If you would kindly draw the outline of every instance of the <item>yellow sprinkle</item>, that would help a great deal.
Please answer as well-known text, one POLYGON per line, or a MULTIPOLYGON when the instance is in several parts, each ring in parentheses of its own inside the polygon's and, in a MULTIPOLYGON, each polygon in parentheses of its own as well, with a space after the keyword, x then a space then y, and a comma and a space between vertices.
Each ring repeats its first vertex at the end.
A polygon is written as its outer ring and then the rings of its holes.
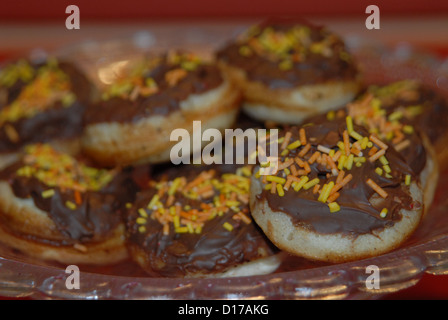
POLYGON ((387 208, 383 208, 381 212, 380 213, 380 217, 384 218, 386 217, 388 213, 388 209, 387 208))
POLYGON ((330 210, 331 213, 340 211, 340 207, 338 203, 336 202, 332 202, 328 204, 328 206, 330 210))
POLYGON ((347 160, 347 156, 343 155, 342 154, 338 160, 338 169, 341 170, 344 168, 345 162, 347 160))
POLYGON ((300 182, 294 182, 293 189, 294 187, 294 191, 298 192, 308 181, 310 179, 306 176, 302 176, 304 177, 301 177, 300 182))
POLYGON ((316 178, 304 184, 303 188, 306 190, 307 190, 313 187, 320 182, 319 178, 316 178))
POLYGON ((366 137, 364 137, 361 142, 361 149, 363 149, 363 150, 367 148, 369 141, 370 140, 366 137))
POLYGON ((126 205, 125 205, 127 209, 133 208, 132 207, 132 203, 126 203, 126 205))
POLYGON ((409 125, 407 125, 403 126, 403 129, 402 129, 404 133, 408 134, 412 134, 414 131, 414 130, 413 126, 409 125))
POLYGON ((337 145, 342 153, 345 154, 345 146, 343 142, 341 141, 340 140, 337 144, 337 145))
POLYGON ((351 116, 347 116, 346 118, 347 130, 350 135, 353 131, 353 120, 351 116))
POLYGON ((43 199, 44 198, 48 198, 52 197, 55 193, 54 189, 49 189, 47 190, 46 190, 41 193, 43 199))
POLYGON ((278 195, 282 197, 283 195, 284 197, 284 190, 281 184, 277 184, 276 187, 278 195))
POLYGON ((285 149, 281 152, 281 156, 285 156, 288 155, 289 151, 289 149, 287 148, 285 149))
POLYGON ((187 228, 189 233, 194 233, 194 229, 191 223, 187 223, 187 228))
POLYGON ((349 135, 358 141, 360 141, 364 139, 366 137, 364 137, 355 131, 351 131, 353 132, 349 132, 349 135))
POLYGON ((140 225, 146 224, 147 220, 144 218, 140 217, 136 219, 136 223, 140 225))
POLYGON ((379 158, 380 162, 384 165, 388 165, 389 163, 386 157, 384 155, 379 158))
POLYGON ((201 226, 197 226, 195 229, 195 233, 198 234, 200 234, 202 231, 202 227, 201 226))
POLYGON ((287 146, 287 149, 292 150, 293 150, 301 146, 301 142, 298 140, 296 140, 296 141, 292 143, 287 146))
POLYGON ((142 225, 138 227, 138 229, 139 233, 145 233, 146 231, 146 227, 142 225))
POLYGON ((331 158, 333 158, 335 153, 335 150, 333 149, 332 148, 328 154, 331 158))
POLYGON ((323 188, 318 200, 324 203, 327 202, 328 196, 329 198, 330 193, 334 186, 334 182, 332 181, 331 181, 327 184, 325 184, 324 188, 323 188))
POLYGON ((173 224, 176 229, 180 227, 180 217, 177 215, 173 217, 173 224))
POLYGON ((145 218, 149 217, 148 216, 146 210, 142 208, 140 208, 139 207, 138 212, 140 215, 141 216, 145 218))
POLYGON ((233 230, 233 225, 227 222, 226 221, 223 225, 223 226, 226 230, 231 231, 233 230))
POLYGON ((355 161, 356 163, 360 162, 358 163, 362 163, 366 162, 366 157, 356 157, 352 160, 355 161))
POLYGON ((176 178, 172 183, 172 185, 171 185, 169 190, 168 191, 168 195, 174 195, 174 194, 176 191, 178 187, 181 180, 180 178, 176 178))
POLYGON ((382 176, 383 172, 384 171, 380 168, 378 166, 375 170, 375 171, 378 175, 382 176))
POLYGON ((336 114, 335 111, 331 110, 333 111, 329 111, 326 116, 327 118, 327 120, 331 121, 335 119, 336 114))
POLYGON ((156 196, 155 194, 149 203, 147 207, 149 208, 147 209, 153 209, 153 208, 159 200, 159 197, 156 193, 156 196))
POLYGON ((226 202, 226 206, 230 207, 235 206, 237 206, 241 203, 238 201, 233 201, 229 200, 227 201, 226 202))
POLYGON ((66 207, 72 210, 75 210, 77 208, 76 204, 70 201, 66 201, 65 203, 66 207))
POLYGON ((353 165, 354 159, 354 155, 352 154, 350 154, 346 161, 344 165, 348 170, 351 170, 353 165))
POLYGON ((409 186, 411 182, 411 175, 406 175, 405 180, 405 184, 409 186))
POLYGON ((389 121, 392 121, 401 119, 403 115, 403 113, 399 111, 394 111, 396 112, 391 113, 388 118, 389 121))
POLYGON ((184 226, 185 227, 175 227, 175 232, 178 233, 187 233, 189 232, 188 227, 184 226))
POLYGON ((266 184, 264 188, 266 190, 270 190, 272 186, 272 184, 270 183, 268 184, 266 184))
POLYGON ((172 206, 169 208, 169 212, 171 216, 175 216, 176 214, 176 207, 172 206))
POLYGON ((283 185, 284 183, 285 185, 286 180, 287 179, 275 176, 270 175, 266 177, 266 180, 270 182, 275 182, 283 185))
POLYGON ((390 173, 391 171, 391 169, 389 165, 384 165, 383 168, 386 173, 390 173))

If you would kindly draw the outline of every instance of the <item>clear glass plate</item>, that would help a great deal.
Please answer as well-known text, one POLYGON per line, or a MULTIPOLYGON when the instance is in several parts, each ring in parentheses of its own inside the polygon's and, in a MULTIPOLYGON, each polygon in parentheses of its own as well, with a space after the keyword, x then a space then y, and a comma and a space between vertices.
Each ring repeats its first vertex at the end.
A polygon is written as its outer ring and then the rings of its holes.
MULTIPOLYGON (((448 188, 448 171, 441 174, 433 206, 413 236, 397 250, 374 258, 334 265, 312 262, 296 257, 288 257, 278 271, 272 274, 260 276, 212 279, 184 279, 152 278, 145 276, 138 267, 129 262, 118 265, 99 268, 80 266, 80 289, 67 290, 65 266, 59 266, 31 260, 5 248, 0 249, 0 295, 8 297, 28 297, 40 299, 357 299, 376 298, 411 286, 417 283, 424 273, 436 274, 448 274, 448 200, 445 193, 448 188), (380 273, 380 288, 368 289, 365 283, 369 274, 366 269, 370 265, 378 266, 380 273)), ((157 30, 140 32, 125 39, 98 43, 94 42, 85 43, 61 50, 58 55, 76 59, 99 85, 107 85, 107 79, 119 72, 127 63, 122 61, 133 61, 146 51, 154 51, 176 47, 195 51, 207 56, 246 25, 219 28, 190 28, 180 35, 179 28, 157 30)), ((442 61, 430 54, 420 52, 404 43, 393 47, 387 47, 375 42, 349 37, 347 43, 362 65, 367 83, 384 83, 406 78, 418 78, 448 97, 448 61, 442 61)))

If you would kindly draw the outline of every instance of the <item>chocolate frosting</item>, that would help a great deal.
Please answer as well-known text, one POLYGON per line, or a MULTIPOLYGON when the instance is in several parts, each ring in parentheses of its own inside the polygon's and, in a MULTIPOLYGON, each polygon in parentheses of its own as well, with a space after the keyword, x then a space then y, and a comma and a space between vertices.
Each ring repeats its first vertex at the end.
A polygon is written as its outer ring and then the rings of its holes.
MULTIPOLYGON (((386 154, 392 170, 391 178, 377 175, 374 170, 376 166, 368 160, 360 167, 353 166, 350 172, 354 178, 340 192, 337 202, 340 206, 340 211, 331 213, 327 204, 318 201, 316 196, 311 189, 297 192, 290 188, 283 197, 264 189, 257 197, 260 200, 266 200, 269 207, 274 211, 284 212, 289 216, 294 225, 301 226, 322 234, 333 234, 338 233, 349 236, 356 236, 369 233, 392 225, 401 220, 400 210, 416 208, 422 204, 413 201, 409 193, 408 187, 403 187, 404 175, 410 174, 415 180, 415 174, 403 158, 390 146, 386 154), (368 178, 372 179, 390 195, 385 199, 378 197, 379 202, 374 205, 369 201, 376 192, 365 183, 368 178), (379 214, 382 208, 388 208, 389 213, 385 218, 381 218, 379 214)), ((335 148, 337 141, 342 140, 342 133, 345 128, 345 120, 337 120, 330 122, 303 126, 309 140, 313 136, 311 154, 317 150, 318 144, 330 148, 335 148)), ((310 166, 311 170, 309 176, 311 180, 317 177, 325 178, 326 174, 332 172, 315 162, 310 166)), ((299 138, 298 128, 294 127, 289 129, 293 135, 292 141, 299 138)), ((368 136, 367 132, 361 127, 356 126, 355 130, 362 135, 368 136)), ((335 181, 334 176, 327 181, 335 181)))
MULTIPOLYGON (((138 233, 138 225, 134 222, 138 216, 137 208, 145 208, 157 190, 153 189, 146 189, 139 193, 128 218, 129 242, 133 245, 144 251, 147 265, 145 269, 149 274, 155 276, 178 277, 193 274, 205 274, 222 272, 241 263, 274 253, 277 251, 254 222, 247 224, 242 221, 235 223, 231 213, 225 214, 220 217, 216 217, 206 222, 200 234, 190 233, 176 233, 171 223, 169 235, 163 235, 162 226, 156 219, 145 225, 147 229, 145 233, 138 233), (226 222, 231 223, 235 228, 231 231, 226 230, 222 225, 226 222)), ((195 177, 205 167, 183 166, 167 172, 176 176, 184 175, 189 178, 195 177)), ((199 207, 202 202, 209 203, 209 200, 201 201, 189 199, 182 197, 176 197, 176 202, 193 207, 199 207)), ((229 166, 222 165, 224 172, 231 172, 229 166)), ((215 169, 219 167, 214 165, 215 169)))
POLYGON ((20 161, 3 170, 0 174, 0 179, 9 181, 15 196, 23 199, 31 198, 37 207, 48 214, 55 224, 64 240, 57 241, 35 237, 31 240, 58 245, 69 245, 77 243, 87 243, 103 239, 110 235, 123 220, 125 204, 133 201, 138 188, 132 177, 132 170, 128 168, 117 174, 109 184, 99 191, 87 191, 82 193, 82 203, 74 209, 66 207, 66 201, 74 201, 74 190, 63 190, 58 187, 51 187, 54 191, 54 196, 47 198, 42 198, 42 192, 50 188, 43 182, 33 177, 26 177, 15 175, 17 170, 24 164, 20 161))
POLYGON ((278 89, 283 88, 287 89, 302 85, 310 85, 332 81, 351 80, 355 80, 358 72, 357 67, 350 56, 349 56, 341 39, 324 28, 319 26, 314 26, 306 22, 297 22, 289 21, 270 21, 263 24, 258 27, 259 31, 247 38, 231 42, 217 52, 217 58, 221 61, 229 65, 237 68, 243 70, 250 81, 260 82, 272 89, 278 89), (282 70, 279 66, 279 59, 269 59, 265 56, 255 53, 248 55, 241 55, 241 47, 246 46, 256 37, 260 35, 267 28, 280 32, 285 32, 295 27, 300 26, 309 30, 309 41, 312 43, 319 43, 328 37, 332 37, 332 42, 328 47, 333 54, 326 56, 319 53, 312 52, 302 47, 297 51, 291 50, 286 54, 305 54, 301 61, 294 62, 291 68, 287 70, 282 70), (340 58, 343 54, 344 58, 340 58))
POLYGON ((143 96, 138 96, 135 100, 119 97, 113 97, 109 99, 103 100, 90 106, 86 112, 84 118, 85 125, 106 122, 115 122, 124 123, 137 121, 143 118, 155 115, 166 116, 175 111, 180 109, 180 103, 186 99, 192 94, 201 94, 218 87, 223 81, 220 71, 215 65, 200 64, 193 70, 188 71, 185 77, 179 81, 176 85, 170 86, 165 79, 166 73, 180 67, 163 63, 142 76, 145 79, 151 78, 157 83, 159 91, 147 97, 143 96))
MULTIPOLYGON (((410 140, 410 145, 404 149, 399 152, 403 159, 405 160, 412 170, 417 176, 422 172, 426 165, 427 161, 427 153, 422 141, 421 132, 417 130, 410 135, 406 135, 406 139, 410 140)), ((304 121, 305 124, 309 123, 313 124, 318 123, 316 124, 327 122, 331 120, 327 120, 327 114, 319 114, 319 115, 308 118, 304 121)), ((345 117, 347 116, 347 108, 340 108, 335 113, 339 121, 345 121, 345 117)), ((393 109, 389 109, 389 114, 393 112, 393 109)), ((402 123, 409 123, 409 121, 405 121, 407 122, 402 123)))
MULTIPOLYGON (((0 128, 0 152, 8 152, 15 151, 27 144, 38 142, 44 142, 56 139, 74 138, 80 135, 82 131, 82 117, 86 106, 88 102, 94 94, 94 88, 88 79, 76 65, 66 61, 62 61, 58 63, 58 68, 64 72, 69 78, 71 91, 76 96, 76 100, 68 106, 63 106, 61 101, 57 101, 49 108, 31 117, 23 117, 14 122, 10 121, 6 121, 0 128), (18 140, 11 140, 7 133, 6 126, 12 127, 18 135, 18 140)), ((24 87, 34 80, 34 76, 27 83, 19 79, 9 88, 4 87, 0 89, 0 95, 6 93, 6 99, 3 104, 0 100, 0 110, 14 101, 19 95, 24 87)), ((44 63, 30 64, 31 68, 36 72, 41 67, 45 65, 44 63)))
POLYGON ((416 81, 410 80, 404 80, 404 81, 393 83, 388 86, 380 87, 372 86, 367 89, 371 92, 383 102, 382 107, 387 110, 388 115, 397 110, 406 110, 406 108, 417 108, 415 114, 411 116, 406 116, 399 120, 404 123, 414 125, 427 135, 431 142, 435 143, 441 139, 446 135, 446 125, 448 122, 448 103, 447 99, 435 90, 428 87, 416 81), (396 88, 390 90, 387 88, 396 88))

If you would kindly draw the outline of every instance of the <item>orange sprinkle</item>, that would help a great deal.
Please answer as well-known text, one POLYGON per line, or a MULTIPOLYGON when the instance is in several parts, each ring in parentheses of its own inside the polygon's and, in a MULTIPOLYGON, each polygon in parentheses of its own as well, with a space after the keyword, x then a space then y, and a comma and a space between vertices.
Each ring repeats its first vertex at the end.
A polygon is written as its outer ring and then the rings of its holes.
POLYGON ((297 177, 299 173, 298 172, 294 164, 293 163, 290 167, 291 172, 294 177, 297 177))
POLYGON ((311 169, 308 163, 306 161, 304 164, 304 168, 307 173, 310 173, 311 171, 311 169))
POLYGON ((77 190, 75 190, 74 193, 75 202, 77 205, 81 205, 82 204, 82 200, 80 192, 77 190))
POLYGON ((337 150, 332 158, 333 161, 336 162, 337 162, 342 154, 342 153, 339 149, 338 152, 337 150))
POLYGON ((286 146, 288 146, 292 135, 291 132, 287 131, 284 137, 284 140, 282 144, 280 149, 282 150, 286 148, 286 146))
POLYGON ((304 128, 302 128, 299 130, 300 140, 300 141, 302 145, 306 145, 307 143, 306 134, 304 128))
POLYGON ((369 161, 372 162, 376 161, 378 159, 382 156, 385 155, 385 151, 387 150, 384 149, 382 149, 380 150, 371 156, 370 155, 369 161))
POLYGON ((411 143, 409 139, 407 139, 403 141, 396 145, 395 146, 396 151, 400 152, 409 146, 410 146, 411 143))
POLYGON ((340 170, 336 179, 336 184, 340 184, 342 181, 344 177, 345 173, 345 171, 344 170, 340 170))
POLYGON ((313 194, 317 194, 318 193, 320 188, 320 184, 316 184, 313 189, 313 194))
POLYGON ((369 157, 374 155, 374 154, 378 152, 378 148, 374 146, 373 146, 371 150, 370 148, 368 155, 369 157))
POLYGON ((271 188, 270 192, 273 194, 275 194, 277 190, 276 187, 277 189, 276 185, 278 184, 274 181, 272 181, 271 184, 271 188))
POLYGON ((365 182, 375 191, 383 198, 387 198, 388 195, 387 192, 374 182, 373 180, 369 179, 365 182))
POLYGON ((357 156, 359 156, 360 152, 360 150, 358 148, 354 147, 353 146, 350 150, 350 152, 356 155, 357 156))
POLYGON ((395 137, 392 141, 393 144, 397 144, 401 142, 405 137, 403 133, 399 130, 395 130, 394 133, 395 133, 395 137))
POLYGON ((309 151, 311 149, 311 145, 309 144, 305 144, 301 151, 298 154, 298 156, 303 158, 309 151))
POLYGON ((294 163, 294 159, 291 158, 286 161, 278 165, 278 170, 284 170, 284 169, 289 167, 290 166, 294 163))
POLYGON ((294 159, 297 164, 301 167, 303 168, 305 166, 305 162, 303 161, 298 157, 297 157, 294 159))
POLYGON ((312 156, 308 159, 308 163, 311 164, 313 164, 318 158, 320 154, 320 153, 321 152, 317 151, 315 152, 314 152, 312 156))
POLYGON ((340 196, 340 193, 338 192, 334 192, 333 194, 328 197, 327 202, 331 203, 332 202, 336 201, 339 196, 340 196))
POLYGON ((388 147, 388 145, 383 142, 374 135, 372 133, 369 138, 370 140, 382 149, 385 149, 385 151, 388 147))
POLYGON ((239 216, 244 223, 249 224, 251 223, 251 219, 248 216, 241 212, 240 211, 237 215, 239 216))
POLYGON ((335 163, 329 155, 325 155, 326 161, 326 163, 328 163, 331 169, 338 170, 337 165, 335 163))

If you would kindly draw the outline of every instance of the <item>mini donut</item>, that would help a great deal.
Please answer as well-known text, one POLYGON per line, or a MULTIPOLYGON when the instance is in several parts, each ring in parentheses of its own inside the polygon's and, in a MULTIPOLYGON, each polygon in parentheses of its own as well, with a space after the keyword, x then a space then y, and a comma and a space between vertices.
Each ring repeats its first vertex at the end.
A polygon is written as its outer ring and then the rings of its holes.
POLYGON ((169 140, 172 131, 179 128, 186 129, 191 135, 193 128, 193 121, 201 121, 201 129, 213 128, 221 130, 232 127, 239 111, 240 93, 222 74, 217 66, 202 60, 194 54, 171 51, 156 57, 149 57, 135 67, 129 74, 119 79, 103 93, 103 99, 89 108, 85 115, 85 129, 82 140, 82 150, 101 165, 156 163, 169 161, 171 147, 178 142, 169 140))
POLYGON ((211 167, 183 167, 171 173, 166 173, 151 182, 151 187, 141 191, 129 213, 127 222, 129 251, 132 258, 139 265, 151 276, 166 277, 217 277, 246 276, 274 272, 280 263, 282 255, 275 248, 252 220, 249 211, 249 186, 251 170, 248 166, 243 166, 236 170, 227 170, 228 166, 211 167))
POLYGON ((103 265, 120 262, 128 257, 125 241, 125 228, 123 217, 126 203, 133 201, 137 187, 126 170, 109 170, 92 167, 69 155, 57 151, 48 144, 36 144, 25 146, 21 159, 0 172, 0 242, 10 248, 17 250, 30 257, 46 261, 66 264, 103 265))
POLYGON ((372 85, 367 88, 367 92, 372 95, 386 112, 387 116, 394 119, 399 119, 402 123, 414 127, 427 137, 435 150, 436 160, 441 170, 448 168, 448 151, 446 147, 448 140, 448 132, 445 127, 448 122, 448 99, 440 93, 416 80, 402 80, 386 85, 380 86, 372 85))
POLYGON ((312 25, 306 22, 285 21, 270 21, 251 27, 247 32, 217 51, 216 55, 219 63, 232 80, 242 89, 244 98, 243 110, 253 118, 263 121, 269 120, 282 124, 298 124, 305 118, 343 105, 354 98, 360 87, 358 69, 352 57, 347 51, 343 42, 338 36, 323 27, 312 25))
POLYGON ((85 106, 94 93, 94 88, 78 66, 71 62, 63 61, 51 57, 42 62, 36 63, 23 59, 7 64, 0 69, 0 166, 4 167, 12 159, 16 159, 13 154, 27 144, 41 142, 54 142, 62 146, 65 142, 69 144, 68 148, 79 148, 77 141, 82 131, 82 117, 85 106))
POLYGON ((250 196, 250 207, 253 218, 272 242, 282 250, 310 259, 334 263, 350 261, 380 255, 396 248, 411 235, 418 225, 423 214, 423 193, 418 177, 402 157, 392 146, 369 133, 364 127, 347 125, 345 119, 336 120, 289 128, 279 135, 278 143, 280 155, 278 163, 278 171, 269 175, 262 175, 256 170, 252 178, 250 196))

